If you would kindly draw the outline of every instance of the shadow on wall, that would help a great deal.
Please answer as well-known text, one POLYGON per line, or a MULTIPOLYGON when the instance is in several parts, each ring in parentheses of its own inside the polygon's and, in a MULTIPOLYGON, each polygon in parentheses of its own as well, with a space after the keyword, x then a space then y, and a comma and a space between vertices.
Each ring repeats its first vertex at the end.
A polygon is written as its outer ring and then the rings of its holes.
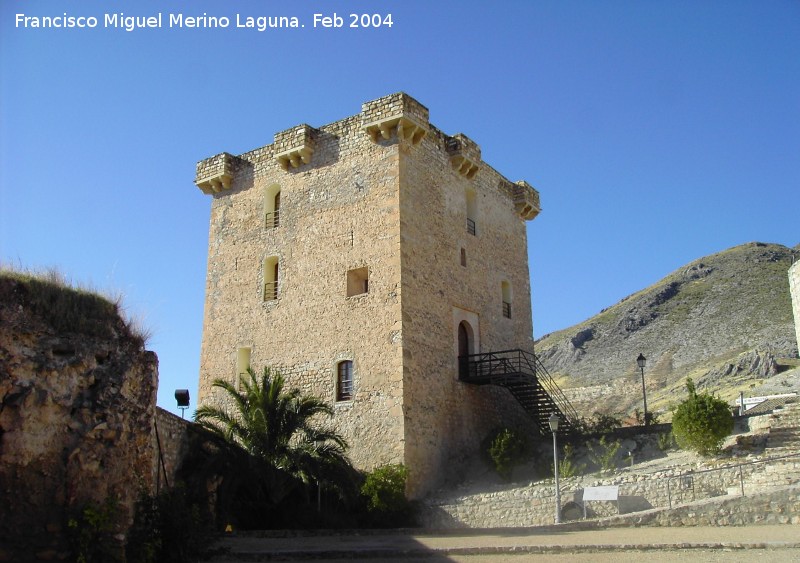
MULTIPOLYGON (((587 501, 585 504, 585 510, 586 518, 591 518, 611 516, 619 514, 625 514, 647 510, 654 508, 650 502, 644 497, 640 495, 620 495, 617 501, 587 501)), ((575 499, 564 504, 562 508, 562 520, 566 522, 571 521, 584 520, 584 503, 581 499, 582 491, 578 491, 575 495, 575 499)))

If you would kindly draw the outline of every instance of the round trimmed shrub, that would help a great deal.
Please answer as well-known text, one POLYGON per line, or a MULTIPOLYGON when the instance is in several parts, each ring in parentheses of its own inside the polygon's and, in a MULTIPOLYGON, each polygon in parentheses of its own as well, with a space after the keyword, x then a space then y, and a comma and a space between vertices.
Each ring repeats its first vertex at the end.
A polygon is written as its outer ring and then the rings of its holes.
POLYGON ((693 450, 705 456, 719 452, 723 441, 733 430, 734 422, 732 413, 726 402, 707 393, 698 393, 692 380, 688 377, 686 387, 690 396, 678 406, 673 417, 673 433, 680 448, 693 450))

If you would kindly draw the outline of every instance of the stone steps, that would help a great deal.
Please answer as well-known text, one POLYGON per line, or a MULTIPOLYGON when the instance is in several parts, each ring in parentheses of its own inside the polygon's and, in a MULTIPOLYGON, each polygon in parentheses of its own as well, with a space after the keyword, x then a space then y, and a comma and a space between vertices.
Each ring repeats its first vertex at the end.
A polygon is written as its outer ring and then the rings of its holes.
POLYGON ((771 416, 771 423, 767 443, 767 447, 773 454, 790 453, 800 451, 800 402, 792 401, 780 409, 776 409, 771 416))

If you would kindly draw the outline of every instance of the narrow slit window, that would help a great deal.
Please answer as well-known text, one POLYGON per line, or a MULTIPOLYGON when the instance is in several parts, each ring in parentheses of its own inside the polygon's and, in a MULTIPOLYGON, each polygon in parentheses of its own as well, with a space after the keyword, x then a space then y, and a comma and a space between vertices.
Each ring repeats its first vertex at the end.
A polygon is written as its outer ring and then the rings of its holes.
POLYGON ((237 349, 236 364, 236 381, 237 389, 240 389, 242 379, 245 378, 250 368, 251 348, 247 347, 242 347, 237 349))
POLYGON ((475 236, 477 236, 476 222, 477 216, 477 204, 475 191, 471 189, 467 189, 465 194, 466 200, 466 229, 468 234, 475 236))
POLYGON ((251 349, 246 347, 242 347, 237 349, 237 362, 236 371, 237 375, 241 375, 246 374, 250 366, 251 349))
POLYGON ((460 262, 461 266, 466 267, 467 265, 466 253, 466 249, 461 247, 460 252, 460 262))
POLYGON ((264 263, 263 272, 264 279, 263 286, 263 300, 268 301, 277 300, 279 293, 279 269, 278 258, 274 256, 265 259, 264 263))
POLYGON ((345 401, 352 400, 353 396, 353 361, 347 360, 339 363, 337 367, 337 388, 336 397, 337 401, 345 401))
POLYGON ((272 229, 277 228, 280 224, 280 215, 281 195, 280 186, 274 185, 266 189, 264 196, 265 224, 265 229, 272 229))
POLYGON ((509 282, 503 281, 501 285, 502 295, 502 310, 503 316, 507 318, 511 318, 512 314, 512 297, 511 286, 509 282))

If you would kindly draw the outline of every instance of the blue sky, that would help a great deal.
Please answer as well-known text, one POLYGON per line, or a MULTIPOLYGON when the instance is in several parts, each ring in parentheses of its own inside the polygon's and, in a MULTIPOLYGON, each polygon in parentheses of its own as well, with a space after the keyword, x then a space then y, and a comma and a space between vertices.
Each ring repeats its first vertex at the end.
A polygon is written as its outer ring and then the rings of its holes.
POLYGON ((266 0, 3 0, 0 4, 0 261, 35 268, 56 266, 76 281, 123 293, 130 313, 142 317, 155 334, 148 345, 160 358, 159 404, 175 412, 174 389, 189 387, 194 402, 199 364, 210 200, 193 185, 195 162, 220 152, 240 153, 272 142, 274 133, 303 122, 317 127, 359 112, 361 103, 402 89, 430 108, 431 123, 449 134, 463 132, 481 145, 484 160, 512 180, 525 179, 541 191, 543 213, 528 226, 535 337, 578 323, 696 258, 753 240, 795 246, 800 240, 800 1, 510 1, 506 2, 387 0, 270 1, 266 0), (17 13, 33 16, 95 16, 100 22, 95 29, 40 29, 16 27, 17 13), (104 14, 165 15, 162 29, 104 29, 104 14), (169 13, 231 17, 228 29, 179 29, 166 26, 169 13), (296 16, 305 28, 258 30, 235 28, 235 16, 296 16), (392 14, 392 27, 350 29, 349 13, 392 14), (344 16, 345 28, 313 28, 313 13, 344 16))

